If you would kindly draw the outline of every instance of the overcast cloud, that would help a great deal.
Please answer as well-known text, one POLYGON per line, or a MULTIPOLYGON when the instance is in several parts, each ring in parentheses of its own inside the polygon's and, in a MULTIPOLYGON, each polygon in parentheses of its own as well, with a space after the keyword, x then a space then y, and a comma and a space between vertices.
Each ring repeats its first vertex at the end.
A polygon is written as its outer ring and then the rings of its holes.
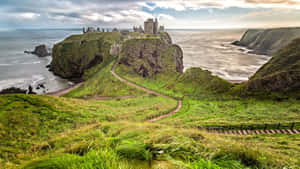
POLYGON ((1 0, 0 5, 0 28, 69 28, 87 26, 111 27, 128 28, 134 25, 139 25, 147 18, 154 17, 158 17, 163 24, 170 28, 208 28, 251 27, 267 27, 290 26, 300 26, 300 0, 166 0, 164 1, 158 0, 149 1, 141 0, 45 0, 1 0))

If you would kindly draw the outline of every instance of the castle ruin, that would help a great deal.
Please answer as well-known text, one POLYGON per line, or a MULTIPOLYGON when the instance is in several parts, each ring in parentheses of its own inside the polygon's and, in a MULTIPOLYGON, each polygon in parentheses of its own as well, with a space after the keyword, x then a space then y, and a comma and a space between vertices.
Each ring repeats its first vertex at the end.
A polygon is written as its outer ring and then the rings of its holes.
POLYGON ((155 22, 153 19, 149 19, 144 22, 144 32, 147 34, 157 34, 158 32, 158 22, 156 17, 155 22))
POLYGON ((147 19, 144 23, 144 31, 143 29, 140 25, 140 27, 135 27, 134 25, 133 30, 135 32, 149 34, 157 34, 161 31, 164 31, 164 26, 160 26, 159 28, 159 24, 157 18, 155 20, 151 18, 149 19, 147 19))
MULTIPOLYGON (((154 19, 150 18, 151 19, 147 19, 144 23, 144 28, 143 30, 142 26, 137 27, 135 26, 133 27, 133 31, 135 32, 149 34, 154 34, 154 35, 159 33, 160 31, 164 31, 164 26, 159 26, 158 20, 156 17, 154 21, 154 19)), ((96 32, 110 32, 110 30, 108 29, 100 29, 98 26, 96 29, 93 27, 89 27, 86 29, 87 28, 83 28, 83 33, 96 32)), ((114 32, 119 32, 122 31, 117 29, 117 28, 115 28, 111 31, 114 32)), ((125 34, 127 34, 127 32, 122 32, 125 34)))

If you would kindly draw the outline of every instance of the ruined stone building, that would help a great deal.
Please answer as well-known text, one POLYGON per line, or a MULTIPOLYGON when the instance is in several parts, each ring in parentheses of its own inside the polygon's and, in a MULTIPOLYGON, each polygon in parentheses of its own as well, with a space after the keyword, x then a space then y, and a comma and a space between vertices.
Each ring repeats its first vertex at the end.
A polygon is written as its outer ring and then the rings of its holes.
POLYGON ((158 22, 156 17, 155 22, 153 19, 149 19, 144 22, 144 32, 147 34, 157 34, 158 32, 158 22))
POLYGON ((161 31, 165 31, 165 30, 164 26, 160 26, 159 29, 159 33, 161 31))

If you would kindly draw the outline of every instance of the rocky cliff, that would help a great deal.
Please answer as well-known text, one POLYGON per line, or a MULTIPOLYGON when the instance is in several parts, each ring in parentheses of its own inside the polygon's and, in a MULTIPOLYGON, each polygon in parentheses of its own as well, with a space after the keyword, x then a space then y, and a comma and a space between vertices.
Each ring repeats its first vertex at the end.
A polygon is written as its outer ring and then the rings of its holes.
POLYGON ((261 68, 257 72, 249 81, 246 85, 248 91, 275 91, 282 92, 300 90, 300 38, 293 41, 287 46, 279 51, 272 59, 261 68))
POLYGON ((244 46, 254 50, 253 52, 257 54, 263 54, 272 56, 281 49, 293 41, 295 38, 300 37, 300 28, 278 28, 276 29, 251 29, 247 31, 246 32, 243 36, 240 41, 235 42, 232 44, 244 46))
POLYGON ((120 41, 120 37, 121 37, 120 33, 116 32, 108 32, 104 33, 88 33, 81 35, 74 35, 55 45, 53 49, 53 59, 51 63, 51 69, 55 74, 65 78, 72 79, 80 79, 83 75, 85 71, 96 65, 104 63, 111 57, 114 50, 110 49, 113 45, 120 41))
POLYGON ((119 63, 131 67, 135 72, 144 77, 150 77, 158 73, 167 72, 183 72, 183 53, 180 47, 176 45, 171 44, 170 37, 164 36, 167 35, 163 33, 164 37, 147 37, 143 38, 133 39, 126 40, 123 44, 119 63))

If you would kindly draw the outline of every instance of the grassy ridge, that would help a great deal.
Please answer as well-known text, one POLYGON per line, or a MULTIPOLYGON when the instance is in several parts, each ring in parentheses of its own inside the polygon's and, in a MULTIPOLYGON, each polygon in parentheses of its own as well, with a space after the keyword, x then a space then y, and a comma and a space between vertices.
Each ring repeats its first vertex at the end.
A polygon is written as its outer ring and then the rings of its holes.
POLYGON ((107 65, 107 66, 103 68, 102 68, 100 64, 100 68, 96 67, 87 72, 85 75, 86 82, 80 87, 76 89, 65 95, 67 97, 74 97, 95 96, 114 96, 127 95, 131 95, 136 96, 144 94, 144 92, 140 90, 130 86, 113 77, 110 71, 114 63, 112 62, 115 60, 111 60, 107 65))
POLYGON ((180 99, 184 97, 198 98, 207 99, 219 97, 221 98, 223 96, 222 93, 229 90, 232 86, 231 84, 222 79, 215 76, 212 76, 210 72, 201 70, 200 68, 192 68, 188 70, 183 74, 177 73, 176 72, 170 73, 164 73, 158 74, 153 77, 149 78, 144 78, 131 71, 131 69, 123 65, 119 65, 116 69, 116 73, 129 80, 136 83, 164 94, 170 96, 180 99))
POLYGON ((180 112, 167 119, 162 120, 169 124, 185 125, 190 126, 223 125, 259 124, 269 123, 270 124, 278 123, 299 122, 300 120, 300 101, 292 98, 284 100, 252 98, 246 98, 230 93, 234 86, 217 77, 212 76, 208 71, 204 71, 199 68, 193 68, 188 70, 182 75, 176 73, 170 74, 159 74, 151 78, 144 78, 137 75, 131 71, 125 65, 121 65, 116 68, 116 72, 127 79, 141 85, 179 99, 183 99, 183 106, 180 112))

